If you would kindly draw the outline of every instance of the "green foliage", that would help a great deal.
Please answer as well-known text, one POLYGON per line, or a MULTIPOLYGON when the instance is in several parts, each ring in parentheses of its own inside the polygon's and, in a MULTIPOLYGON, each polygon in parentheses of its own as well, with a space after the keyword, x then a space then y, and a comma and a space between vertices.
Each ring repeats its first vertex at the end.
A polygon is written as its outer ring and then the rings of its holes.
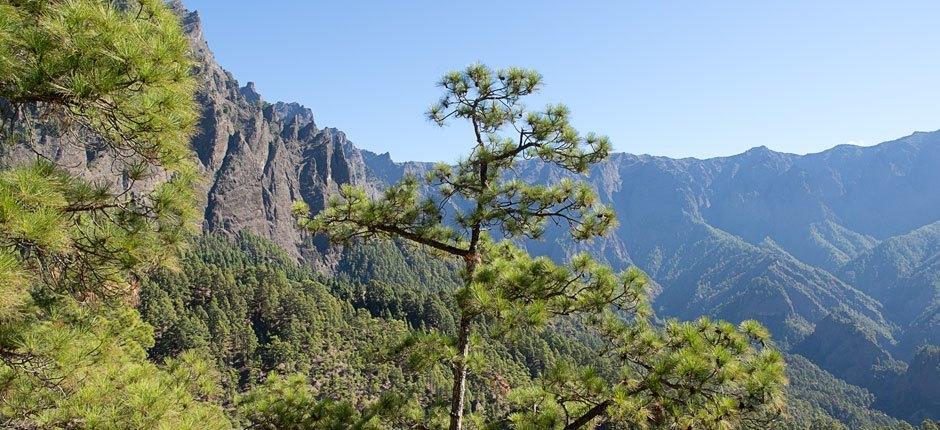
POLYGON ((766 346, 767 339, 760 336, 762 329, 754 322, 745 322, 739 327, 702 318, 695 322, 668 322, 661 331, 641 321, 629 325, 616 316, 608 314, 600 324, 602 336, 610 342, 608 350, 622 361, 618 377, 612 382, 592 367, 578 368, 563 362, 557 363, 535 386, 524 388, 517 396, 517 411, 510 418, 522 428, 535 421, 545 428, 581 428, 586 425, 604 423, 640 428, 765 428, 781 414, 785 405, 783 387, 786 382, 783 360, 779 352, 766 346))
POLYGON ((385 394, 376 402, 359 411, 347 402, 339 402, 328 399, 322 399, 315 395, 305 377, 298 375, 284 377, 273 375, 262 384, 237 400, 238 414, 248 429, 339 429, 362 430, 391 428, 400 426, 404 420, 416 420, 421 418, 422 412, 420 408, 394 393, 385 394))
POLYGON ((3 138, 28 147, 34 145, 32 133, 17 133, 17 127, 33 118, 36 109, 45 109, 43 120, 58 122, 62 136, 73 134, 85 144, 102 141, 110 146, 123 176, 103 183, 81 180, 38 156, 37 162, 7 169, 0 178, 0 247, 16 250, 26 270, 41 274, 40 285, 57 291, 105 296, 125 293, 131 282, 149 267, 173 264, 180 244, 192 232, 196 216, 193 185, 196 178, 187 143, 196 118, 187 42, 173 13, 160 1, 129 2, 121 10, 103 0, 3 2, 0 24, 0 102, 3 106, 3 138), (152 178, 148 187, 138 182, 152 178), (161 171, 161 177, 149 177, 161 171))
POLYGON ((4 365, 0 367, 0 391, 4 400, 0 406, 0 418, 5 425, 19 427, 69 428, 75 426, 99 428, 229 428, 228 422, 219 407, 204 401, 214 399, 218 394, 216 371, 196 355, 188 353, 170 361, 161 369, 146 360, 146 351, 153 343, 151 327, 141 321, 136 311, 127 307, 105 308, 89 308, 69 299, 60 299, 59 303, 44 307, 48 314, 4 326, 1 331, 4 365))
MULTIPOLYGON (((281 379, 296 378, 299 371, 309 386, 304 388, 316 401, 332 404, 348 403, 360 414, 388 393, 410 393, 409 404, 417 400, 426 413, 421 417, 397 417, 411 424, 433 428, 446 427, 448 383, 440 360, 452 356, 440 332, 420 330, 421 321, 412 325, 411 336, 397 320, 409 322, 432 304, 441 302, 448 295, 421 281, 437 275, 439 268, 394 246, 365 246, 349 254, 361 263, 345 266, 359 270, 350 280, 344 275, 328 281, 323 288, 305 288, 304 282, 317 282, 318 276, 299 266, 275 246, 252 236, 242 235, 234 242, 212 235, 199 238, 184 257, 181 272, 165 272, 142 286, 141 308, 146 320, 156 328, 156 343, 150 354, 160 360, 199 344, 209 350, 230 381, 227 398, 275 375, 286 374, 281 379), (284 300, 286 291, 299 290, 318 310, 309 313, 281 312, 304 306, 262 307, 253 301, 261 295, 257 272, 282 272, 283 276, 265 278, 287 280, 263 290, 284 300), (278 327, 310 327, 310 336, 289 336, 278 327), (244 305, 226 306, 241 297, 249 298, 244 305), (242 387, 234 387, 242 374, 248 375, 242 387), (354 308, 368 310, 374 317, 366 317, 354 308), (272 350, 302 352, 298 353, 268 354, 272 350), (395 354, 419 349, 424 354, 395 354), (399 264, 411 260, 411 267, 399 264)), ((547 428, 555 400, 549 381, 561 370, 581 378, 588 367, 587 379, 609 386, 620 379, 622 362, 599 332, 574 317, 557 318, 541 330, 524 330, 522 335, 477 344, 473 371, 468 377, 468 399, 476 411, 467 417, 480 427, 505 425, 511 414, 532 410, 522 405, 539 403, 538 414, 529 417, 536 428, 547 428)), ((907 428, 896 420, 870 410, 872 394, 842 382, 798 356, 787 356, 787 373, 790 383, 785 419, 772 425, 784 428, 845 428, 840 421, 852 428, 907 428)), ((763 335, 760 326, 748 323, 742 327, 760 339, 763 335)), ((481 323, 480 331, 498 330, 499 320, 481 323)), ((447 307, 443 311, 451 321, 459 316, 459 309, 447 307)), ((587 405, 570 402, 565 405, 572 412, 587 405)))
POLYGON ((80 0, 72 1, 0 1, 0 130, 4 143, 33 147, 36 142, 31 123, 39 114, 61 138, 74 138, 84 145, 106 142, 122 175, 99 184, 78 178, 39 156, 35 162, 5 167, 0 174, 0 277, 5 281, 0 289, 0 425, 29 428, 230 428, 230 423, 214 400, 218 393, 216 372, 193 354, 181 354, 159 367, 146 360, 146 350, 153 345, 152 330, 130 305, 140 277, 156 266, 171 266, 193 225, 194 170, 189 159, 188 139, 196 116, 187 44, 174 14, 160 1, 125 2, 120 9, 106 1, 80 0))
POLYGON ((566 180, 552 186, 532 185, 507 175, 518 161, 525 158, 538 158, 577 173, 584 173, 589 165, 607 157, 611 148, 608 139, 591 134, 582 138, 570 124, 568 110, 562 106, 549 106, 542 112, 526 112, 520 99, 535 92, 541 87, 541 76, 533 71, 514 68, 495 72, 481 65, 472 65, 463 72, 454 72, 445 76, 440 83, 446 94, 427 114, 442 126, 448 118, 464 118, 473 124, 475 143, 470 157, 452 166, 440 163, 425 179, 437 191, 427 198, 420 195, 418 178, 410 176, 385 190, 380 198, 372 199, 360 188, 345 185, 329 202, 326 209, 312 218, 303 202, 296 203, 295 210, 302 225, 314 231, 328 233, 332 240, 339 242, 378 235, 403 238, 454 256, 476 255, 481 232, 495 230, 506 236, 539 237, 546 222, 551 220, 568 223, 575 238, 585 239, 602 234, 614 224, 615 219, 609 208, 600 205, 594 192, 584 183, 566 180), (444 213, 446 203, 457 197, 468 203, 468 210, 456 205, 453 215, 444 213), (446 220, 451 220, 458 228, 452 228, 446 220))
POLYGON ((787 366, 787 375, 789 380, 787 418, 784 427, 793 429, 814 428, 864 429, 909 428, 905 423, 871 409, 875 399, 873 394, 863 388, 850 385, 828 373, 800 355, 791 354, 786 356, 787 366))
POLYGON ((247 394, 238 398, 238 412, 245 422, 247 428, 274 429, 310 429, 314 428, 331 429, 347 428, 344 424, 357 421, 357 410, 347 403, 319 399, 313 392, 306 379, 300 375, 294 375, 286 378, 272 375, 264 383, 247 394))
POLYGON ((118 176, 94 182, 77 178, 39 156, 34 163, 9 168, 0 180, 0 222, 4 222, 3 246, 14 247, 33 267, 48 277, 42 281, 62 291, 93 286, 95 291, 82 291, 93 295, 122 294, 129 283, 150 267, 173 265, 180 246, 194 230, 196 216, 194 185, 197 178, 188 143, 197 116, 187 41, 174 14, 159 0, 130 1, 119 7, 101 0, 53 1, 1 2, 0 25, 0 103, 3 115, 2 134, 6 142, 33 148, 36 138, 28 127, 37 115, 48 124, 52 122, 63 144, 95 145, 102 143, 109 147, 118 176))
POLYGON ((0 97, 12 104, 39 103, 70 120, 76 120, 103 136, 107 144, 119 151, 128 166, 142 162, 170 166, 189 163, 189 135, 198 116, 193 98, 194 82, 190 75, 189 46, 176 16, 159 0, 133 0, 119 9, 110 2, 99 0, 64 1, 60 0, 5 1, 0 2, 0 97))
POLYGON ((598 314, 613 306, 625 314, 647 317, 652 313, 647 301, 646 278, 641 271, 633 269, 617 275, 608 267, 597 263, 586 254, 575 256, 570 263, 570 267, 558 265, 546 257, 533 258, 510 242, 504 241, 498 244, 484 244, 484 259, 469 285, 458 292, 457 298, 464 313, 485 315, 492 320, 497 329, 495 333, 506 333, 526 329, 538 329, 544 327, 552 317, 561 315, 598 314))
MULTIPOLYGON (((156 341, 150 355, 158 361, 192 348, 206 348, 224 371, 228 398, 275 374, 301 374, 309 381, 311 393, 317 401, 348 402, 359 412, 381 400, 384 393, 404 394, 410 404, 417 401, 427 413, 415 422, 434 428, 447 416, 448 379, 442 362, 453 355, 453 345, 430 320, 417 322, 409 332, 404 323, 425 317, 424 310, 440 305, 434 316, 453 322, 459 311, 442 303, 451 292, 429 291, 431 284, 397 282, 432 278, 438 269, 416 265, 409 271, 400 266, 369 267, 380 275, 367 284, 341 276, 322 285, 308 269, 302 268, 271 244, 250 235, 242 235, 234 242, 211 234, 198 239, 184 258, 180 271, 164 271, 142 284, 140 309, 145 319, 155 327, 156 341), (337 297, 352 301, 360 311, 337 297)), ((577 328, 560 320, 540 333, 515 337, 509 342, 483 342, 475 349, 474 372, 469 379, 469 399, 481 411, 477 417, 485 422, 498 420, 510 408, 506 396, 510 387, 527 385, 547 364, 561 357, 583 364, 597 362, 594 350, 577 337, 577 328)), ((378 246, 365 248, 357 257, 383 265, 420 257, 403 255, 398 248, 378 246)))
POLYGON ((463 284, 463 280, 459 275, 459 267, 452 262, 444 261, 423 252, 415 252, 414 247, 404 243, 389 241, 364 241, 343 248, 341 258, 337 266, 337 276, 347 278, 352 282, 367 283, 373 280, 379 280, 400 286, 409 285, 422 285, 426 291, 438 290, 449 292, 458 288, 463 284))
MULTIPOLYGON (((537 158, 576 173, 584 173, 589 165, 607 158, 611 147, 607 139, 590 134, 582 138, 569 122, 569 113, 565 107, 549 105, 543 112, 526 112, 521 100, 541 87, 541 76, 534 71, 512 68, 495 72, 482 65, 472 65, 462 72, 449 73, 439 82, 445 94, 428 112, 428 117, 440 125, 450 118, 466 119, 472 124, 475 143, 469 157, 453 166, 440 164, 426 176, 426 182, 435 190, 423 198, 418 179, 410 175, 386 189, 379 198, 371 198, 364 189, 348 185, 341 188, 339 195, 331 198, 323 211, 311 218, 308 207, 302 201, 295 205, 294 212, 302 226, 315 232, 330 234, 331 240, 346 243, 364 237, 391 237, 403 239, 451 258, 462 258, 465 264, 463 289, 457 292, 457 304, 461 311, 453 344, 454 357, 449 360, 454 376, 450 429, 461 429, 464 411, 471 336, 478 319, 486 313, 467 300, 492 286, 487 283, 475 282, 479 265, 488 263, 488 232, 493 231, 507 237, 539 237, 548 221, 568 224, 573 238, 582 240, 601 235, 615 224, 613 212, 599 203, 596 194, 584 183, 566 180, 550 186, 532 185, 513 177, 513 166, 523 158, 537 158), (444 210, 455 199, 467 204, 450 205, 452 214, 444 210)), ((537 309, 544 304, 539 297, 516 311, 529 314, 525 319, 546 321, 547 314, 537 309)), ((496 295, 506 297, 502 304, 510 304, 514 293, 496 295)), ((516 296, 525 302, 525 291, 516 296)))

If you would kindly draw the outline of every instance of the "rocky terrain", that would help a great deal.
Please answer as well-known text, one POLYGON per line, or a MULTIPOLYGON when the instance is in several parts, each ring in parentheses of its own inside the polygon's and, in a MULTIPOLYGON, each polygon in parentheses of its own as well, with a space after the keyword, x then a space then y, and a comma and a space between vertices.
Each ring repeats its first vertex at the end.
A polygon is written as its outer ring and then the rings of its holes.
POLYGON ((347 140, 345 134, 335 129, 317 127, 311 110, 294 103, 267 103, 260 96, 251 82, 241 87, 229 72, 222 69, 214 59, 203 36, 197 12, 186 11, 178 1, 175 6, 183 18, 185 29, 190 36, 198 65, 196 73, 201 84, 197 97, 203 111, 198 133, 193 140, 193 145, 208 179, 205 203, 205 226, 208 230, 232 233, 247 229, 272 240, 296 256, 309 250, 309 243, 295 227, 289 210, 293 201, 303 199, 314 208, 321 208, 327 195, 344 182, 362 183, 368 181, 362 156, 347 140))

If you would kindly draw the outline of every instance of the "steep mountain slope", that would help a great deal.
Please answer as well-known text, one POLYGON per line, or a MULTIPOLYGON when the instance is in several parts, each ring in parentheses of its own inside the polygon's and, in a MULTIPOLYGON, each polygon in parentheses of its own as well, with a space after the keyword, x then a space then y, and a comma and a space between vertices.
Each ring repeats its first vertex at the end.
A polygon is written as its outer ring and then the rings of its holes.
POLYGON ((940 171, 936 168, 940 155, 940 133, 916 133, 905 138, 868 148, 843 145, 821 153, 798 157, 775 153, 765 149, 752 150, 739 156, 715 160, 713 170, 719 172, 711 187, 712 191, 702 215, 710 224, 754 242, 770 237, 794 256, 806 262, 832 270, 873 244, 873 239, 884 239, 936 221, 940 216, 940 191, 930 185, 940 181, 940 171))
MULTIPOLYGON (((739 155, 701 160, 616 154, 609 162, 592 170, 589 180, 616 206, 623 225, 646 229, 681 224, 684 217, 711 225, 756 245, 769 238, 799 260, 832 271, 886 238, 907 232, 940 219, 940 190, 930 185, 940 182, 940 132, 920 133, 872 147, 839 146, 824 152, 802 156, 774 152, 764 147, 755 148, 739 155)), ((552 174, 539 171, 533 178, 547 178, 552 174)))
POLYGON ((896 360, 892 356, 882 345, 883 343, 872 330, 866 330, 863 325, 850 316, 835 311, 816 324, 813 333, 793 348, 794 352, 809 358, 818 365, 850 383, 863 386, 877 392, 882 392, 892 380, 905 371, 906 365, 896 360))
POLYGON ((790 410, 800 411, 800 416, 794 416, 794 422, 790 427, 796 429, 821 428, 834 428, 830 426, 822 426, 819 419, 814 422, 806 419, 817 413, 833 417, 850 429, 883 429, 900 427, 897 420, 877 411, 871 410, 876 397, 866 389, 851 385, 827 372, 802 356, 790 353, 786 356, 788 376, 790 380, 790 410))
POLYGON ((902 235, 885 240, 876 247, 858 256, 840 269, 840 277, 853 284, 885 305, 886 314, 904 328, 905 333, 900 350, 904 356, 910 356, 917 347, 926 344, 940 344, 940 251, 940 222, 935 222, 902 235))
POLYGON ((687 235, 676 249, 664 252, 661 258, 666 262, 653 275, 663 287, 663 292, 656 300, 660 313, 693 319, 705 310, 710 314, 733 321, 753 318, 763 321, 775 334, 776 339, 786 346, 796 342, 811 330, 814 324, 834 310, 840 310, 856 315, 858 319, 868 321, 885 338, 891 338, 890 324, 881 315, 878 303, 825 271, 801 262, 779 250, 751 245, 727 233, 702 224, 698 236, 687 235))
POLYGON ((898 377, 896 381, 888 386, 887 392, 879 397, 876 406, 882 409, 893 411, 895 415, 915 423, 927 419, 936 420, 940 411, 940 348, 933 346, 921 348, 911 360, 906 372, 898 377))
MULTIPOLYGON (((833 310, 843 309, 876 326, 884 338, 892 338, 892 323, 881 316, 881 305, 823 268, 810 265, 794 256, 785 243, 819 243, 821 237, 855 254, 872 246, 876 240, 846 231, 831 220, 818 221, 802 212, 806 234, 783 235, 762 230, 753 226, 770 225, 782 230, 776 223, 785 201, 799 199, 763 190, 765 210, 739 208, 742 201, 755 199, 747 188, 775 187, 754 177, 779 177, 798 163, 799 157, 758 148, 739 156, 706 160, 684 159, 616 154, 608 161, 594 168, 586 179, 600 192, 602 199, 616 208, 620 224, 614 235, 586 246, 589 251, 604 257, 615 266, 637 265, 649 273, 663 290, 656 303, 660 313, 688 318, 707 313, 734 320, 756 318, 766 322, 785 345, 792 344, 811 332, 814 324, 833 310), (736 210, 745 221, 732 226, 727 220, 736 210), (711 218, 716 218, 733 231, 715 226, 711 218), (731 186, 737 181, 741 183, 736 189, 731 186)), ((545 241, 527 243, 530 251, 561 257, 575 250, 551 230, 545 241)), ((526 181, 554 181, 567 174, 533 163, 520 171, 526 181)), ((796 214, 788 222, 798 224, 796 214)))
POLYGON ((704 160, 641 156, 619 154, 608 162, 616 167, 598 165, 589 178, 599 190, 609 190, 608 197, 616 206, 623 225, 652 230, 663 224, 676 225, 685 220, 700 221, 757 245, 768 237, 798 260, 833 271, 885 238, 907 232, 940 219, 940 189, 930 185, 940 182, 940 132, 914 134, 902 139, 866 148, 843 145, 821 153, 802 156, 777 153, 762 147, 738 155, 704 160))
POLYGON ((203 111, 198 133, 193 140, 193 146, 208 178, 205 203, 205 225, 208 230, 233 234, 245 229, 270 239, 295 256, 311 251, 310 242, 295 226, 289 210, 294 200, 303 199, 315 209, 322 207, 327 195, 338 189, 338 185, 351 182, 364 184, 368 182, 362 155, 349 143, 344 133, 332 128, 318 129, 310 110, 295 103, 266 103, 250 83, 241 87, 230 73, 222 69, 215 60, 203 36, 198 14, 186 10, 179 1, 172 4, 182 17, 185 29, 191 40, 197 63, 196 75, 200 83, 197 96, 203 111))

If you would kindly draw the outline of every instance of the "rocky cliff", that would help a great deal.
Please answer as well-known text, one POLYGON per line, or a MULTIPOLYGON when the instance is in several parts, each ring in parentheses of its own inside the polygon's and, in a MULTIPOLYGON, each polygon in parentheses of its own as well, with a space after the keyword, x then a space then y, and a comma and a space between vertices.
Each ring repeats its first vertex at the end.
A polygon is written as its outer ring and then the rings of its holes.
POLYGON ((204 226, 209 230, 231 234, 246 230, 272 240, 296 257, 304 255, 311 257, 318 252, 310 239, 296 228, 289 209, 295 200, 304 200, 315 210, 323 207, 326 198, 342 184, 349 183, 368 185, 370 181, 362 155, 347 139, 345 133, 332 128, 319 128, 310 109, 295 103, 267 103, 250 82, 242 86, 216 62, 203 35, 198 13, 186 10, 178 1, 172 4, 183 19, 184 27, 191 40, 197 64, 196 73, 199 84, 197 98, 202 108, 202 117, 197 134, 193 137, 193 147, 205 172, 204 226))

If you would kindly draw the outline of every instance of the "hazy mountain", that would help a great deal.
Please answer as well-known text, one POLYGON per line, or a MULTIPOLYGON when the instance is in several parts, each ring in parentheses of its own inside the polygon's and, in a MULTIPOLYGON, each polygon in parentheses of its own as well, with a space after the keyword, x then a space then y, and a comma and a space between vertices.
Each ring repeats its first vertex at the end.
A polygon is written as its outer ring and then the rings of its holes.
MULTIPOLYGON (((732 319, 756 317, 772 325, 778 338, 793 342, 812 331, 812 326, 831 311, 844 308, 876 328, 890 345, 922 311, 897 319, 885 317, 883 305, 853 283, 856 279, 847 275, 850 265, 896 233, 904 233, 940 219, 940 190, 928 184, 940 182, 940 133, 921 133, 869 148, 842 146, 821 153, 802 156, 773 152, 761 146, 736 156, 701 160, 616 154, 611 160, 593 169, 587 178, 616 209, 621 224, 614 236, 588 247, 617 266, 636 264, 648 272, 664 289, 656 303, 664 313, 685 316, 706 312, 732 319)), ((551 180, 564 174, 538 165, 525 170, 526 180, 551 180)), ((557 255, 565 251, 550 236, 545 244, 531 243, 530 249, 557 255)), ((936 253, 940 247, 926 243, 923 249, 936 253)), ((925 284, 927 275, 920 275, 911 282, 925 284)))
POLYGON ((858 256, 840 269, 841 277, 884 304, 886 314, 906 332, 901 340, 901 354, 909 357, 917 347, 926 344, 940 344, 940 251, 940 222, 935 222, 905 234, 885 240, 872 249, 858 256))

